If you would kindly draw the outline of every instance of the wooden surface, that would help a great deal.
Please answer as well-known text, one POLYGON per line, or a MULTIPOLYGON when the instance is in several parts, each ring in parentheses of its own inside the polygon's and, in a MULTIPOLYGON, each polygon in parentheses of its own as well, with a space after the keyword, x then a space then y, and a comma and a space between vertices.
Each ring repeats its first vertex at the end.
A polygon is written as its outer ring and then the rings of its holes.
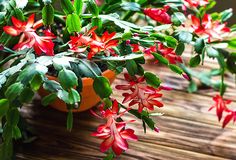
MULTIPOLYGON (((214 111, 208 113, 208 108, 213 104, 212 97, 215 93, 210 89, 204 89, 192 94, 187 94, 186 89, 188 82, 181 77, 174 74, 165 67, 155 66, 150 64, 145 66, 146 69, 158 73, 164 82, 175 89, 172 91, 164 92, 163 102, 165 107, 156 111, 165 113, 164 116, 155 118, 158 126, 162 131, 159 133, 148 131, 146 135, 143 133, 142 124, 138 121, 129 126, 136 129, 136 133, 139 137, 139 142, 129 142, 129 150, 117 159, 124 160, 149 160, 153 159, 174 160, 213 160, 236 159, 236 127, 231 124, 225 129, 222 129, 215 115, 214 111)), ((33 129, 38 137, 33 143, 27 144, 22 144, 17 146, 17 155, 16 159, 23 160, 93 160, 101 159, 105 155, 99 152, 99 148, 100 140, 90 136, 91 132, 93 132, 99 124, 100 120, 95 118, 88 112, 79 113, 74 115, 74 127, 71 133, 67 131, 65 127, 66 119, 66 114, 57 111, 48 107, 41 106, 39 100, 35 100, 34 104, 22 108, 22 114, 27 120, 31 129, 33 129)), ((228 77, 227 82, 230 88, 226 94, 226 97, 236 100, 235 87, 234 81, 232 77, 228 77)), ((122 100, 121 93, 115 92, 114 95, 120 102, 122 100)), ((120 74, 114 84, 120 83, 124 83, 121 76, 120 74)), ((209 62, 204 65, 209 68, 218 66, 209 62)), ((131 115, 127 115, 124 119, 131 119, 131 115)), ((236 107, 235 103, 232 104, 236 107)))

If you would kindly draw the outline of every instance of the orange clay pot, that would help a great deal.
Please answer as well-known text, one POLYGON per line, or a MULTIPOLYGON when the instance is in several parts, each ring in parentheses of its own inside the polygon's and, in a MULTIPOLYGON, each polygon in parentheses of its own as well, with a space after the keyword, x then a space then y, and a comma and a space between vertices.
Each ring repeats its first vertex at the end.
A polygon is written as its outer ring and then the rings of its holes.
MULTIPOLYGON (((82 87, 81 98, 81 103, 79 109, 74 109, 73 112, 81 112, 89 109, 96 105, 101 99, 99 97, 95 92, 93 88, 93 79, 91 78, 82 78, 83 88, 82 87)), ((67 106, 66 105, 62 100, 58 99, 57 99, 52 103, 50 105, 51 107, 63 112, 68 112, 67 106)), ((110 70, 107 70, 103 72, 102 75, 103 76, 109 79, 110 83, 112 83, 115 79, 115 74, 114 72, 110 70)), ((41 97, 43 97, 49 95, 49 93, 41 87, 38 92, 41 97)), ((57 81, 57 78, 52 76, 47 75, 48 79, 57 81)))

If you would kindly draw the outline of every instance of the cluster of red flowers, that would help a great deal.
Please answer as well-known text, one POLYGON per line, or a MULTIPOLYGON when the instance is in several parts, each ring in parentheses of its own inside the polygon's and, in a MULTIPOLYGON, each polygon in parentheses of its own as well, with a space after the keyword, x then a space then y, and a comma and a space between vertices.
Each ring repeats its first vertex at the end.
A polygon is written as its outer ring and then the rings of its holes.
POLYGON ((17 19, 13 16, 12 18, 12 22, 13 26, 7 26, 3 27, 3 30, 8 34, 13 36, 17 36, 21 35, 21 37, 18 43, 18 44, 15 45, 13 49, 16 50, 22 50, 26 48, 32 48, 32 46, 35 50, 36 54, 41 55, 43 51, 46 55, 51 56, 55 55, 54 54, 54 44, 52 41, 55 37, 51 32, 50 30, 44 30, 44 36, 41 36, 37 35, 36 30, 37 29, 43 25, 41 20, 36 23, 34 23, 34 19, 35 15, 33 14, 29 17, 27 22, 23 22, 17 19))
MULTIPOLYGON (((159 53, 164 57, 169 60, 169 63, 174 64, 181 63, 183 62, 181 57, 179 56, 175 53, 173 48, 166 47, 163 43, 159 42, 158 41, 157 45, 152 46, 148 48, 145 48, 141 46, 138 44, 130 44, 133 48, 133 52, 134 52, 142 51, 146 55, 152 58, 153 58, 152 52, 153 53, 159 53)), ((158 62, 157 60, 156 63, 158 62)))
POLYGON ((165 24, 171 24, 171 18, 169 14, 167 13, 170 7, 168 6, 164 6, 164 8, 145 8, 143 11, 144 14, 154 20, 160 23, 165 24))
POLYGON ((208 0, 185 0, 185 2, 187 2, 190 7, 194 7, 203 6, 209 3, 208 0))
POLYGON ((230 28, 226 27, 226 23, 223 23, 223 24, 218 20, 212 20, 211 15, 207 14, 205 14, 201 20, 193 15, 189 15, 190 20, 191 18, 192 23, 191 27, 197 35, 205 36, 209 37, 208 38, 210 42, 212 38, 217 39, 223 40, 222 39, 222 37, 230 32, 230 28))
MULTIPOLYGON (((92 114, 93 114, 98 117, 104 119, 106 119, 106 124, 103 124, 98 127, 96 132, 92 133, 92 136, 99 137, 97 138, 103 139, 103 141, 100 146, 100 150, 105 153, 109 148, 113 148, 112 149, 116 155, 120 155, 122 152, 127 150, 128 149, 128 145, 127 140, 138 140, 137 136, 134 134, 134 130, 130 129, 131 128, 126 128, 126 122, 120 120, 121 116, 128 110, 126 110, 122 112, 119 111, 120 109, 118 102, 115 100, 113 100, 113 105, 109 108, 106 109, 104 104, 101 104, 99 107, 100 114, 99 115, 95 113, 95 112, 91 110, 92 114)), ((129 121, 133 123, 134 120, 129 121)))
POLYGON ((128 83, 124 85, 116 85, 116 89, 120 90, 131 91, 123 93, 124 99, 122 103, 126 103, 129 102, 129 106, 132 106, 136 104, 138 105, 138 112, 142 112, 144 108, 146 108, 151 111, 154 110, 154 106, 161 107, 163 107, 163 104, 159 101, 156 99, 163 97, 161 96, 163 95, 158 92, 163 89, 166 90, 170 90, 170 88, 166 87, 159 87, 158 89, 148 86, 147 85, 143 83, 145 79, 142 75, 142 77, 138 77, 134 76, 132 78, 129 74, 125 73, 124 76, 125 79, 128 83))
POLYGON ((80 53, 83 52, 89 47, 90 50, 88 54, 87 58, 90 59, 97 53, 100 52, 104 52, 107 54, 113 53, 111 48, 117 46, 119 41, 113 39, 116 34, 115 32, 109 34, 107 30, 100 38, 95 32, 95 31, 97 27, 94 27, 86 33, 84 34, 80 34, 77 36, 71 36, 70 38, 69 45, 72 51, 80 53))
POLYGON ((220 122, 222 118, 224 113, 226 113, 226 117, 225 115, 223 123, 222 125, 222 128, 224 128, 232 119, 234 123, 236 120, 236 111, 234 111, 228 108, 227 105, 228 105, 233 101, 229 100, 224 100, 220 95, 216 95, 213 99, 215 103, 209 110, 209 111, 213 109, 214 107, 216 110, 216 114, 218 118, 218 119, 220 122))

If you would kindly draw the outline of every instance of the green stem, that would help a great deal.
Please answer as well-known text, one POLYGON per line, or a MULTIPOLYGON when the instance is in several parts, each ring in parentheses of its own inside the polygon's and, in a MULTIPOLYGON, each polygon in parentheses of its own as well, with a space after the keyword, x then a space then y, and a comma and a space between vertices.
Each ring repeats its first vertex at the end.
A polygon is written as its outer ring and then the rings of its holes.
POLYGON ((0 62, 0 66, 4 65, 6 63, 10 60, 23 54, 26 54, 24 53, 17 53, 10 55, 0 62))

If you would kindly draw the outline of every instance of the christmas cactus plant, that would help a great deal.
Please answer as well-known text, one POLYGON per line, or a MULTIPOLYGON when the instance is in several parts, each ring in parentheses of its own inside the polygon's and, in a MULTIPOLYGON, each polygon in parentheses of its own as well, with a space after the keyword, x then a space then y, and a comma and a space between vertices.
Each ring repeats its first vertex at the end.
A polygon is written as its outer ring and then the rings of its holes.
POLYGON ((155 132, 160 132, 152 118, 163 114, 153 112, 155 108, 160 108, 165 105, 161 102, 162 90, 172 90, 167 86, 163 85, 161 79, 155 74, 143 69, 144 63, 153 63, 158 69, 158 65, 164 65, 172 71, 190 82, 188 92, 195 92, 198 88, 193 78, 198 78, 203 84, 208 85, 220 92, 213 98, 214 104, 209 110, 215 110, 219 120, 223 119, 223 128, 231 121, 236 121, 236 112, 228 107, 231 101, 222 98, 227 88, 224 79, 226 73, 236 74, 236 39, 231 36, 236 29, 236 25, 230 26, 226 22, 232 15, 232 8, 219 13, 210 11, 216 3, 214 0, 89 0, 0 0, 0 86, 0 114, 2 130, 2 137, 0 155, 0 159, 11 159, 14 140, 22 138, 21 129, 19 123, 21 107, 27 103, 31 103, 35 94, 41 89, 47 90, 49 94, 42 98, 42 104, 47 106, 57 99, 64 101, 68 109, 67 124, 67 129, 71 131, 73 124, 73 110, 79 108, 83 89, 82 78, 88 77, 93 79, 93 89, 101 99, 97 109, 91 109, 91 113, 104 121, 91 136, 101 139, 100 151, 108 153, 107 159, 113 159, 128 149, 128 140, 139 140, 133 129, 127 127, 127 123, 132 123, 135 119, 143 122, 144 133, 148 127, 155 132), (101 72, 109 69, 118 74, 125 71, 124 78, 127 82, 123 84, 116 85, 114 89, 121 91, 124 98, 122 102, 118 102, 112 95, 113 91, 109 81, 101 72), (192 69, 203 63, 206 56, 218 61, 219 67, 207 73, 198 73, 192 69), (182 54, 188 46, 193 48, 190 60, 182 60, 182 54), (124 121, 122 117, 127 114, 133 114, 134 120, 124 121), (217 82, 210 80, 215 76, 219 78, 217 82), (49 76, 57 77, 53 81, 49 76))

